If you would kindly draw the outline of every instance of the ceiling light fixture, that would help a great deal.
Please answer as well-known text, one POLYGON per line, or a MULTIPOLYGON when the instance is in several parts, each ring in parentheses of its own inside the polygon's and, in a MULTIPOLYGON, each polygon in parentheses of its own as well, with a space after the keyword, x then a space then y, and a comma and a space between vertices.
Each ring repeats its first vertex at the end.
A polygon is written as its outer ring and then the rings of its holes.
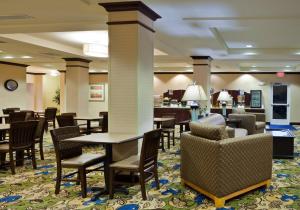
POLYGON ((84 55, 94 57, 100 57, 104 58, 108 57, 108 47, 100 44, 84 44, 83 47, 83 51, 84 55))
POLYGON ((254 46, 250 44, 248 44, 247 46, 246 44, 246 48, 252 48, 254 46))
POLYGON ((56 70, 51 70, 49 74, 50 76, 55 77, 59 76, 61 74, 56 70))
POLYGON ((29 56, 25 55, 26 56, 22 56, 21 58, 26 59, 31 59, 33 57, 29 56))
POLYGON ((291 68, 291 66, 289 65, 284 66, 287 68, 291 68))
POLYGON ((254 65, 250 67, 255 68, 258 66, 254 65))
POLYGON ((15 57, 11 56, 3 56, 3 59, 13 59, 15 57))
POLYGON ((244 55, 256 55, 256 53, 252 52, 248 52, 244 53, 244 55))
POLYGON ((257 72, 259 70, 255 69, 250 70, 253 72, 257 72))

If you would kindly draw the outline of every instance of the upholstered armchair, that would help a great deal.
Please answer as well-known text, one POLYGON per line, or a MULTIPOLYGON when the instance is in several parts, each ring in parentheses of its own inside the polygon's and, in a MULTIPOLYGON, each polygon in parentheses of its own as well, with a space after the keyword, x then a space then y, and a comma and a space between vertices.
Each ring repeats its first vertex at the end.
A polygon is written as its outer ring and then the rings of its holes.
POLYGON ((271 181, 272 171, 272 136, 268 134, 257 134, 243 137, 233 138, 228 138, 224 126, 194 123, 190 123, 191 132, 186 132, 181 135, 181 175, 182 183, 209 197, 214 200, 216 207, 224 207, 225 201, 249 191, 265 185, 269 186, 271 181))
POLYGON ((241 120, 240 127, 248 130, 248 135, 250 135, 260 133, 264 133, 265 125, 266 125, 265 120, 265 114, 263 113, 244 113, 242 114, 229 114, 228 117, 230 119, 237 119, 241 120))

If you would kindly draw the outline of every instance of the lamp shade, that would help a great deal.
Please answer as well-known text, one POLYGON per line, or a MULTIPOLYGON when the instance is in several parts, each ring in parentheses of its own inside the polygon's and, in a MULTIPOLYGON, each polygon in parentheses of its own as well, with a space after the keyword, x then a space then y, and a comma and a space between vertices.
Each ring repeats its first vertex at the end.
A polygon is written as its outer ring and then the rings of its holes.
POLYGON ((182 101, 203 101, 207 100, 207 97, 202 87, 202 86, 194 84, 188 86, 183 96, 182 101))
POLYGON ((228 92, 229 91, 223 90, 222 90, 219 95, 217 99, 217 101, 231 101, 232 99, 228 92))

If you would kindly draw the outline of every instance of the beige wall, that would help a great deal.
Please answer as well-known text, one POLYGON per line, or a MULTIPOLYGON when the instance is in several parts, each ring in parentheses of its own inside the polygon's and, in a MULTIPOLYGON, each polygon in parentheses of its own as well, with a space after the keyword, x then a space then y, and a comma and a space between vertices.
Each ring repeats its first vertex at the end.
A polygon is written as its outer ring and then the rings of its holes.
POLYGON ((181 89, 186 89, 188 85, 192 83, 193 79, 193 74, 155 74, 154 77, 154 94, 157 95, 161 95, 165 92, 166 92, 170 89, 174 90, 181 89))
POLYGON ((15 65, 0 64, 0 108, 1 110, 5 108, 12 107, 18 107, 22 109, 27 109, 27 99, 28 99, 27 95, 26 74, 26 67, 15 66, 15 65), (9 91, 4 88, 4 82, 9 79, 13 79, 17 81, 18 83, 18 89, 14 91, 9 91))
POLYGON ((43 78, 43 103, 44 109, 48 107, 57 107, 58 109, 60 108, 57 104, 52 101, 54 96, 55 96, 55 91, 60 88, 60 78, 59 76, 55 77, 47 75, 44 75, 43 78))

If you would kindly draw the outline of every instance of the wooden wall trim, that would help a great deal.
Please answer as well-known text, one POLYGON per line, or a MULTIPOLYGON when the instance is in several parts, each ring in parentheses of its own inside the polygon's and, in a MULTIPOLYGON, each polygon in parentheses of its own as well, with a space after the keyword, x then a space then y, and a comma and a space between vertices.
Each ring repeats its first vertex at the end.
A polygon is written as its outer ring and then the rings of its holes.
POLYGON ((91 61, 91 60, 80 58, 62 58, 66 61, 77 61, 86 63, 90 63, 91 61))
POLYGON ((155 30, 143 23, 139 21, 118 21, 114 22, 107 22, 108 25, 121 25, 134 24, 138 24, 148 30, 154 33, 155 33, 155 30))
POLYGON ((30 65, 16 63, 4 61, 0 61, 0 65, 1 64, 9 65, 21 67, 25 67, 25 68, 29 66, 30 65))
POLYGON ((159 15, 141 1, 128 1, 126 2, 113 2, 103 3, 99 3, 99 5, 103 7, 109 12, 131 11, 138 11, 142 13, 149 18, 154 21, 162 17, 159 15))
POLYGON ((26 74, 33 75, 46 75, 46 73, 38 73, 30 72, 26 72, 26 74))

